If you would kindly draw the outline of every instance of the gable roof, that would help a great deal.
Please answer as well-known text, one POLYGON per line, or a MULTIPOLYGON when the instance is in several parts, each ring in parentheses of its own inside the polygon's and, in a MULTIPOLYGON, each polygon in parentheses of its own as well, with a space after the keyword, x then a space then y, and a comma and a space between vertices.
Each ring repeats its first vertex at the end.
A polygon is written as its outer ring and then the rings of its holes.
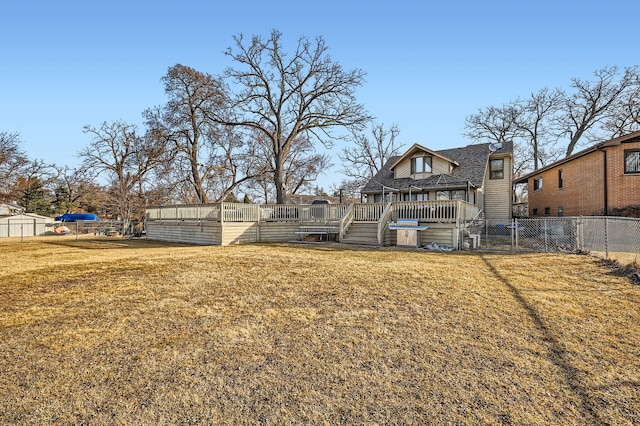
POLYGON ((566 163, 604 148, 612 147, 620 145, 623 143, 634 142, 640 139, 640 131, 636 131, 623 136, 606 141, 600 142, 592 146, 555 162, 524 175, 517 179, 514 179, 514 183, 523 183, 527 182, 529 178, 566 163))
POLYGON ((505 142, 500 149, 493 152, 489 149, 490 144, 474 144, 464 147, 434 151, 426 150, 459 165, 453 169, 452 174, 436 174, 423 179, 404 178, 394 179, 393 167, 410 152, 416 145, 409 149, 404 155, 390 158, 382 168, 365 186, 361 192, 365 193, 380 192, 382 187, 400 190, 407 190, 411 187, 418 187, 424 189, 466 188, 467 184, 470 183, 475 186, 482 186, 487 163, 490 155, 512 154, 513 148, 512 142, 505 142))
POLYGON ((442 155, 435 151, 433 151, 418 144, 414 144, 411 148, 406 151, 404 155, 397 157, 398 159, 394 163, 389 165, 389 169, 393 170, 397 164, 413 155, 417 152, 424 152, 436 157, 438 157, 444 160, 457 166, 459 166, 459 163, 442 155))

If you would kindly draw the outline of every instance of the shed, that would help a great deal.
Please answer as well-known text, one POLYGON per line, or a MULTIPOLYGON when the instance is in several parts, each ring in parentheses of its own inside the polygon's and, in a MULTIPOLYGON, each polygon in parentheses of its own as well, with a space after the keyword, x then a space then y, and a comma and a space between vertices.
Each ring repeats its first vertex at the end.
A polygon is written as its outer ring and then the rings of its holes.
POLYGON ((4 217, 0 217, 0 238, 4 237, 39 236, 45 235, 53 229, 47 227, 48 224, 52 224, 54 220, 53 218, 30 213, 22 214, 4 217))

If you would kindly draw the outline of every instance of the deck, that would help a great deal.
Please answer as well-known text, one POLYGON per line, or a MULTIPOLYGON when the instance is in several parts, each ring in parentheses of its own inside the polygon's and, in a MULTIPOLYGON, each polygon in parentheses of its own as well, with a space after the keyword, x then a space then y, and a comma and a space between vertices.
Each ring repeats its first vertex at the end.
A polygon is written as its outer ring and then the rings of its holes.
POLYGON ((402 219, 418 219, 421 224, 428 224, 431 231, 423 233, 424 238, 450 245, 458 245, 461 228, 476 218, 480 211, 477 206, 460 200, 432 201, 354 204, 288 205, 225 203, 194 205, 181 205, 149 207, 146 212, 147 238, 151 239, 199 244, 222 245, 256 242, 283 242, 303 239, 311 235, 315 235, 326 240, 331 236, 338 242, 348 242, 350 234, 366 229, 365 240, 374 245, 394 245, 395 232, 389 230, 389 223, 402 219))

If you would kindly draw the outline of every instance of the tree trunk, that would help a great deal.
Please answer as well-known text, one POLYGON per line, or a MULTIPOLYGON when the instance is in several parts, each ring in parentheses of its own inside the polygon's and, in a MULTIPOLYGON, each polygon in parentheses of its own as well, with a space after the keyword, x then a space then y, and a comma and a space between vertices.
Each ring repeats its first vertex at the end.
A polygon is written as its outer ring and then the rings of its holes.
POLYGON ((274 175, 274 182, 276 193, 276 204, 285 204, 286 198, 286 188, 284 172, 284 155, 280 151, 276 156, 274 175))

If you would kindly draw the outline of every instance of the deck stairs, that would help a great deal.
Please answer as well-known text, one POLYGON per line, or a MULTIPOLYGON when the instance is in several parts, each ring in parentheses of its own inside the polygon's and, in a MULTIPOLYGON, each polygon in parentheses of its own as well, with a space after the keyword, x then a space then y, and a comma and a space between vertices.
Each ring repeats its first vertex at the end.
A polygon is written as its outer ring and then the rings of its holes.
POLYGON ((359 245, 378 245, 377 235, 378 231, 378 222, 353 222, 348 229, 340 243, 359 245))

